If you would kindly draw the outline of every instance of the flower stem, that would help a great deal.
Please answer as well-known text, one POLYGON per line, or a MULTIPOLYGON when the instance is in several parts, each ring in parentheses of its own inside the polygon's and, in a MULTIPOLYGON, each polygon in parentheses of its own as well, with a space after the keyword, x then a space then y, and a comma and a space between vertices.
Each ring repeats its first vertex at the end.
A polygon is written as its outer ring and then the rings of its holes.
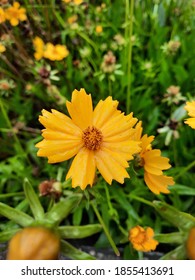
POLYGON ((143 198, 139 197, 135 195, 130 194, 129 197, 136 200, 148 205, 152 207, 154 207, 153 203, 143 198))
POLYGON ((180 177, 189 170, 193 167, 195 166, 195 159, 194 161, 187 166, 188 167, 183 168, 181 172, 176 176, 174 178, 175 180, 179 178, 180 177))
MULTIPOLYGON (((128 28, 128 52, 127 56, 128 60, 127 65, 127 88, 126 105, 126 113, 128 113, 130 112, 131 94, 131 77, 132 59, 132 43, 133 25, 134 5, 134 0, 131 0, 131 1, 129 12, 129 16, 130 22, 129 26, 126 21, 126 25, 126 28, 128 28)), ((129 6, 128 2, 130 1, 126 0, 126 10, 129 6)), ((126 17, 126 20, 127 22, 128 18, 128 17, 126 17)))
POLYGON ((94 211, 99 221, 102 226, 107 237, 110 243, 110 244, 114 251, 117 256, 120 256, 120 253, 113 240, 103 220, 94 202, 92 200, 91 204, 94 211))

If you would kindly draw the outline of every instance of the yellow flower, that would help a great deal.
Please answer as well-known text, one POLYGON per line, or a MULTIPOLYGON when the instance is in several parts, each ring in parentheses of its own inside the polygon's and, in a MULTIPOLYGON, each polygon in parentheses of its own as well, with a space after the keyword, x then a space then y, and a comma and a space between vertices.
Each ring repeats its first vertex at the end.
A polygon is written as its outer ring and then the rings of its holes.
POLYGON ((76 5, 79 5, 83 3, 83 0, 64 0, 62 1, 66 3, 70 3, 70 2, 76 5))
POLYGON ((96 28, 96 33, 102 33, 103 29, 101 25, 97 25, 96 28))
POLYGON ((38 37, 35 37, 34 41, 33 39, 33 43, 35 50, 34 56, 36 60, 40 60, 43 56, 44 52, 44 43, 42 39, 38 37))
POLYGON ((4 45, 0 43, 0 53, 2 53, 6 51, 6 49, 4 45))
POLYGON ((132 117, 132 113, 126 116, 117 109, 118 101, 114 101, 109 95, 103 102, 101 99, 93 111, 91 95, 86 93, 84 89, 79 90, 74 90, 72 94, 72 102, 65 102, 71 118, 55 110, 51 113, 42 109, 42 116, 39 117, 39 121, 45 126, 42 135, 45 138, 35 146, 39 149, 37 156, 48 157, 48 163, 55 163, 64 161, 74 157, 73 161, 66 177, 66 179, 72 178, 72 188, 79 186, 83 191, 88 185, 93 186, 96 169, 97 168, 107 183, 111 184, 113 179, 120 183, 124 183, 124 178, 130 178, 126 170, 129 165, 127 161, 133 159, 133 154, 140 152, 139 142, 130 139, 133 128, 138 119, 132 117))
POLYGON ((185 121, 186 125, 187 124, 194 129, 195 129, 195 101, 191 101, 193 102, 186 102, 186 107, 185 105, 184 109, 187 110, 188 114, 191 118, 189 118, 186 120, 185 121))
POLYGON ((155 250, 157 245, 160 244, 154 238, 153 240, 154 233, 153 229, 149 227, 148 227, 145 229, 142 227, 138 225, 134 227, 129 231, 129 240, 132 244, 134 249, 138 251, 147 252, 153 250, 155 250))
POLYGON ((154 136, 149 136, 145 135, 141 138, 142 132, 142 124, 140 121, 136 126, 134 137, 133 139, 138 141, 141 140, 141 151, 138 156, 138 164, 144 168, 144 180, 146 184, 151 191, 156 194, 163 193, 167 193, 171 192, 166 188, 170 185, 174 185, 174 181, 173 178, 169 176, 163 175, 163 170, 169 169, 171 166, 169 163, 169 159, 161 156, 161 151, 158 149, 152 149, 151 143, 154 139, 154 136))
POLYGON ((76 15, 72 15, 74 16, 69 17, 67 20, 69 24, 72 24, 76 22, 78 18, 78 16, 76 15))
POLYGON ((6 18, 4 10, 0 7, 0 24, 4 22, 5 22, 6 18))
POLYGON ((59 44, 54 46, 53 44, 49 43, 48 42, 45 46, 44 57, 49 59, 53 61, 57 60, 59 61, 63 59, 68 56, 69 52, 67 48, 65 47, 67 46, 59 45, 59 44))
POLYGON ((19 21, 25 21, 27 19, 26 12, 25 8, 20 8, 20 4, 18 2, 14 2, 13 5, 14 6, 11 6, 5 10, 6 19, 8 19, 9 20, 11 25, 14 26, 18 25, 19 23, 19 21))
POLYGON ((59 237, 55 235, 52 231, 42 227, 28 227, 21 230, 15 234, 9 243, 8 248, 7 260, 53 260, 57 259, 60 249, 60 242, 59 237))

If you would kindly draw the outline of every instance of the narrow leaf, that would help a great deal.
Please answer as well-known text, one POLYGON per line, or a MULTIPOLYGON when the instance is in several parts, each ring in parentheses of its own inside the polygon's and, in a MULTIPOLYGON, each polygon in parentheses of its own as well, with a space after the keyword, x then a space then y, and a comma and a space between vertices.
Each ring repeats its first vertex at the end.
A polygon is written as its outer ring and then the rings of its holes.
POLYGON ((0 233, 0 243, 6 242, 10 240, 13 236, 13 235, 19 231, 21 229, 19 228, 13 228, 15 229, 6 230, 0 233))
POLYGON ((71 259, 76 260, 95 260, 95 258, 89 254, 87 254, 87 253, 80 250, 79 250, 66 241, 62 240, 61 243, 61 250, 62 254, 71 259))
POLYGON ((27 178, 24 179, 24 184, 23 186, 26 198, 29 204, 31 210, 35 219, 36 220, 40 220, 44 218, 44 210, 41 204, 37 194, 35 192, 32 186, 27 178))
POLYGON ((5 217, 12 221, 13 221, 17 224, 23 227, 25 227, 31 225, 34 220, 32 217, 26 214, 21 211, 11 207, 3 203, 0 203, 0 214, 5 217))
POLYGON ((58 228, 59 232, 61 237, 67 239, 78 239, 85 238, 101 231, 102 230, 102 226, 99 224, 94 224, 94 225, 76 226, 62 226, 58 228))

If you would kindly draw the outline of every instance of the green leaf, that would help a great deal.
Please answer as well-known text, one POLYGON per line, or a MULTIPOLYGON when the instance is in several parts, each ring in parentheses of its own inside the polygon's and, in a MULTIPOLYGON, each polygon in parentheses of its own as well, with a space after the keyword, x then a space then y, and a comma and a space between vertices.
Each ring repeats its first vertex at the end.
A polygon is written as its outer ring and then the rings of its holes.
POLYGON ((23 186, 26 198, 28 202, 32 212, 35 219, 36 220, 40 220, 44 218, 44 210, 40 202, 38 197, 29 181, 26 177, 24 180, 24 184, 23 186))
POLYGON ((184 241, 184 237, 185 237, 183 233, 181 232, 171 232, 173 233, 161 234, 155 234, 155 237, 154 238, 161 243, 168 243, 175 244, 173 243, 182 244, 184 241))
POLYGON ((159 259, 162 260, 185 260, 187 259, 186 248, 185 250, 185 245, 183 245, 185 244, 181 245, 177 247, 173 250, 169 252, 159 259))
POLYGON ((0 233, 0 242, 3 242, 1 243, 9 241, 13 236, 13 235, 19 231, 21 229, 19 228, 13 228, 15 229, 6 230, 0 233))
POLYGON ((34 220, 32 217, 26 214, 21 211, 11 207, 3 203, 0 203, 0 214, 5 217, 13 221, 19 225, 23 227, 27 227, 27 226, 31 225, 34 220))
POLYGON ((82 197, 82 195, 80 194, 74 194, 74 195, 67 197, 67 198, 60 201, 52 207, 50 211, 45 214, 45 218, 51 222, 55 223, 56 224, 60 224, 61 221, 68 216, 74 207, 78 204, 82 197))
POLYGON ((92 256, 91 255, 79 250, 66 241, 62 240, 61 243, 61 250, 62 254, 66 255, 64 256, 71 258, 69 259, 78 260, 94 260, 96 259, 92 256))
POLYGON ((191 227, 195 225, 195 217, 187 213, 179 211, 179 210, 174 207, 167 204, 163 202, 159 201, 153 201, 153 204, 155 208, 160 215, 167 220, 172 224, 178 228, 184 231, 188 231, 191 227))
POLYGON ((85 238, 101 231, 102 230, 102 226, 99 224, 92 224, 94 225, 76 226, 62 226, 58 228, 59 232, 61 237, 67 239, 78 239, 85 238))
POLYGON ((176 184, 173 186, 169 186, 169 190, 172 192, 174 192, 174 191, 179 195, 195 196, 195 189, 184 185, 176 184))

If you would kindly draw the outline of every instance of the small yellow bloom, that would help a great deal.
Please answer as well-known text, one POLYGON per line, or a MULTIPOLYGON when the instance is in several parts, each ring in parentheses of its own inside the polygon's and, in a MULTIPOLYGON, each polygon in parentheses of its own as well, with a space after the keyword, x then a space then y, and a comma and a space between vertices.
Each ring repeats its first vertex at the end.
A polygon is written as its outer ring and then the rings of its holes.
POLYGON ((153 240, 154 234, 154 232, 152 228, 148 227, 145 229, 138 225, 138 226, 133 227, 129 232, 129 240, 132 244, 134 249, 138 251, 147 252, 153 250, 155 250, 157 245, 160 244, 154 238, 153 240))
POLYGON ((0 53, 2 53, 6 51, 6 49, 4 45, 0 43, 0 53))
POLYGON ((40 60, 43 56, 44 52, 44 43, 42 39, 38 37, 35 37, 34 41, 33 39, 33 43, 35 50, 34 56, 36 60, 40 60))
POLYGON ((65 47, 67 46, 59 45, 59 44, 54 46, 53 44, 49 43, 48 42, 45 46, 44 57, 53 61, 55 61, 55 60, 59 61, 63 59, 68 56, 69 52, 67 48, 65 47))
POLYGON ((0 24, 4 22, 5 22, 6 18, 4 10, 0 7, 0 24))
POLYGON ((67 20, 69 24, 72 24, 76 22, 78 18, 78 16, 76 15, 72 15, 74 16, 69 17, 67 20))
POLYGON ((45 138, 35 146, 39 149, 37 155, 43 157, 47 157, 49 163, 55 163, 64 161, 74 157, 70 168, 66 177, 66 179, 72 178, 72 188, 79 186, 83 191, 88 185, 92 186, 94 182, 96 167, 108 184, 112 184, 112 180, 117 180, 120 184, 124 183, 124 178, 129 178, 126 168, 129 166, 128 161, 134 158, 132 156, 140 151, 139 142, 130 139, 133 132, 133 127, 138 120, 133 117, 132 113, 126 116, 117 109, 118 102, 113 100, 111 96, 107 97, 103 102, 101 99, 93 111, 91 95, 86 94, 84 89, 79 90, 74 90, 72 94, 72 102, 65 102, 71 118, 53 109, 51 113, 42 109, 42 116, 39 117, 39 120, 45 128, 42 135, 45 138))
POLYGON ((161 156, 161 151, 158 149, 152 149, 151 143, 154 139, 154 136, 149 136, 145 135, 141 138, 142 132, 142 124, 140 121, 136 126, 135 130, 134 139, 138 141, 141 140, 141 151, 138 156, 138 160, 140 167, 141 165, 144 169, 144 179, 146 184, 151 191, 156 194, 163 193, 167 193, 171 192, 166 188, 170 185, 174 185, 174 181, 173 178, 169 176, 163 175, 163 170, 169 169, 171 166, 169 163, 169 159, 161 156))
POLYGON ((8 19, 9 20, 11 25, 14 26, 18 25, 19 23, 19 21, 25 21, 27 19, 26 12, 25 8, 20 8, 20 4, 18 2, 14 2, 13 5, 14 6, 11 6, 5 10, 6 19, 8 19))
POLYGON ((83 3, 83 0, 63 0, 63 2, 68 3, 72 3, 76 5, 79 5, 83 3))
POLYGON ((104 28, 100 25, 97 25, 95 31, 96 29, 96 33, 102 33, 103 29, 104 28))
POLYGON ((57 259, 60 249, 60 242, 59 237, 55 235, 52 231, 42 227, 30 227, 23 229, 16 233, 13 237, 9 243, 8 248, 7 259, 10 260, 53 260, 57 259))
POLYGON ((187 110, 188 114, 191 118, 189 118, 186 120, 185 121, 186 125, 187 124, 194 129, 195 129, 195 101, 191 101, 193 102, 186 102, 186 107, 185 105, 184 109, 187 110))

